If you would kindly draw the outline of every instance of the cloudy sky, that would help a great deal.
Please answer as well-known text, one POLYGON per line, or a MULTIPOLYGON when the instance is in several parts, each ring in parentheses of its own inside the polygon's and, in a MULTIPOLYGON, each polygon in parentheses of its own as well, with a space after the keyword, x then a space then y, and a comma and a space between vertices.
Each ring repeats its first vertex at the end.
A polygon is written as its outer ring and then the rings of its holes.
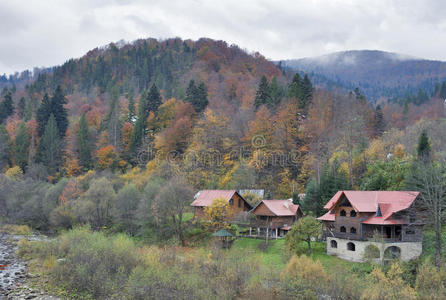
POLYGON ((258 51, 268 58, 276 60, 320 55, 336 51, 355 49, 375 49, 396 52, 431 59, 446 60, 446 1, 378 0, 322 0, 318 1, 302 0, 159 0, 0 0, 0 74, 43 66, 59 65, 71 57, 80 57, 90 49, 122 39, 128 41, 148 37, 163 38, 176 37, 196 39, 203 37, 226 40, 230 44, 234 43, 250 51, 258 51))

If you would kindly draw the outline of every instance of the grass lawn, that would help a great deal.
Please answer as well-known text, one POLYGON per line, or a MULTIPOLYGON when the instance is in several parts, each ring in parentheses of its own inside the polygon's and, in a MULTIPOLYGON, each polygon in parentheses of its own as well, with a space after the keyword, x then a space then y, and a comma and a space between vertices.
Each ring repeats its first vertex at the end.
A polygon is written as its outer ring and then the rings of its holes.
MULTIPOLYGON (((265 265, 273 267, 279 270, 283 269, 291 255, 286 248, 285 241, 284 239, 272 240, 268 241, 269 245, 265 251, 260 250, 259 246, 264 240, 248 238, 238 238, 235 242, 232 248, 237 251, 242 251, 247 252, 251 255, 256 255, 265 265)), ((326 246, 324 242, 312 242, 312 252, 311 257, 315 260, 319 260, 328 271, 335 270, 342 266, 350 270, 355 273, 368 273, 372 270, 372 266, 368 263, 358 263, 342 260, 336 257, 325 254, 325 248, 326 246)), ((306 243, 302 243, 302 247, 299 250, 299 254, 305 254, 307 247, 306 243)))

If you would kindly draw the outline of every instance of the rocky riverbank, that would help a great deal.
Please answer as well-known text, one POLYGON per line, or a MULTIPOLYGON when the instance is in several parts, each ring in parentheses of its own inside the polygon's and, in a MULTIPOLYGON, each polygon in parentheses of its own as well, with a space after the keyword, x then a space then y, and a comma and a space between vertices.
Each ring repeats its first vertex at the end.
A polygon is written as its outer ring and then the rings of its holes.
POLYGON ((59 298, 53 296, 47 295, 43 289, 40 290, 30 287, 30 279, 38 275, 35 275, 29 273, 27 262, 19 258, 16 253, 18 248, 17 244, 23 237, 31 241, 42 239, 42 237, 32 235, 30 236, 26 236, 12 235, 4 232, 0 232, 0 300, 36 299, 37 300, 58 300, 59 298))

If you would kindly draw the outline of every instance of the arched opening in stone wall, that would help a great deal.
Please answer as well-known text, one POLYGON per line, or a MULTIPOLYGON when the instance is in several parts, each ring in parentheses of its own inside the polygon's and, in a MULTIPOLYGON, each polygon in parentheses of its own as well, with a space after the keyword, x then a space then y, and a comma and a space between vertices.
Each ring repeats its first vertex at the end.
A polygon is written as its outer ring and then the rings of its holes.
POLYGON ((351 251, 355 251, 355 244, 351 242, 348 242, 347 245, 347 250, 351 251))
POLYGON ((356 217, 357 215, 355 210, 352 210, 350 213, 350 217, 356 217))
POLYGON ((350 229, 350 233, 355 234, 356 234, 357 231, 355 227, 351 227, 350 229))
POLYGON ((381 255, 380 252, 379 248, 375 245, 369 244, 371 245, 367 245, 364 252, 364 259, 368 260, 369 259, 379 259, 381 255))
POLYGON ((331 246, 331 248, 337 248, 337 241, 335 240, 331 240, 330 244, 331 246))
POLYGON ((340 228, 340 232, 345 233, 346 231, 346 227, 345 226, 341 226, 340 228))
POLYGON ((345 210, 341 210, 340 212, 340 216, 345 217, 346 215, 346 211, 345 210))
POLYGON ((401 256, 401 250, 399 247, 395 246, 391 246, 387 248, 386 249, 384 253, 384 258, 387 259, 399 259, 401 256))

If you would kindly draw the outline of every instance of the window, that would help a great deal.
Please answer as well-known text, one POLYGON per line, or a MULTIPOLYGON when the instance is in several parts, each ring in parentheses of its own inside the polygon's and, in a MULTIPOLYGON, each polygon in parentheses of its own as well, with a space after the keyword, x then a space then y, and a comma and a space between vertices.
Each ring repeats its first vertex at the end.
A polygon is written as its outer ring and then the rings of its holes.
POLYGON ((356 217, 357 215, 355 210, 352 210, 350 213, 350 217, 356 217))
POLYGON ((351 251, 355 251, 355 244, 351 242, 350 242, 348 243, 347 244, 347 250, 351 251))
POLYGON ((241 199, 238 199, 238 206, 240 209, 241 205, 241 199))
POLYGON ((330 243, 331 247, 332 248, 337 248, 337 241, 333 240, 332 239, 330 243))
POLYGON ((356 234, 357 231, 355 227, 351 227, 350 229, 350 233, 355 234, 356 234))
POLYGON ((345 233, 346 231, 346 227, 342 226, 340 228, 340 232, 341 232, 345 233))
POLYGON ((406 230, 406 234, 411 235, 411 234, 415 234, 415 231, 413 230, 406 230))
POLYGON ((231 200, 230 198, 229 203, 231 206, 234 204, 234 200, 232 199, 231 200))
POLYGON ((267 216, 260 216, 258 217, 262 220, 267 220, 267 216))
POLYGON ((346 215, 346 211, 345 210, 341 210, 340 212, 340 216, 345 217, 346 215))

